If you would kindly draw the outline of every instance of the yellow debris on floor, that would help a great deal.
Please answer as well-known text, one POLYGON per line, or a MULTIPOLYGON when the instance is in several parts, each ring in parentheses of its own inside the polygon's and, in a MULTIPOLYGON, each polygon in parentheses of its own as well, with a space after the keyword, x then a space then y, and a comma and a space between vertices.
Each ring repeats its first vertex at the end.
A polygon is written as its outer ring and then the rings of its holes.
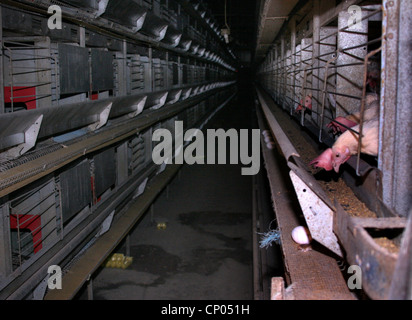
POLYGON ((118 253, 111 254, 105 263, 105 267, 110 268, 118 268, 125 269, 130 266, 133 261, 133 257, 129 257, 124 255, 124 254, 118 253))
POLYGON ((167 226, 166 222, 159 222, 157 225, 157 229, 160 230, 165 230, 167 226))

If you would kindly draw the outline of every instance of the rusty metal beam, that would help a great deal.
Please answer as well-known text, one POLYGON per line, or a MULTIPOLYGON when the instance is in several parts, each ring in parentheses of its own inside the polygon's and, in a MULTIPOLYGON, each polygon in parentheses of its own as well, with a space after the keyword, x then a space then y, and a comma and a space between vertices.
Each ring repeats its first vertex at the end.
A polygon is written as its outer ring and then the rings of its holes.
POLYGON ((374 229, 385 230, 405 228, 406 223, 406 219, 402 218, 358 218, 350 217, 335 200, 336 214, 334 220, 334 230, 345 248, 348 262, 352 265, 356 265, 360 267, 362 271, 362 287, 371 298, 380 300, 388 298, 397 259, 397 254, 390 252, 378 244, 367 231, 367 229, 374 229))
POLYGON ((408 219, 406 227, 404 231, 403 236, 395 269, 389 293, 389 299, 398 300, 412 300, 412 263, 411 259, 412 253, 412 210, 410 210, 408 219))
MULTIPOLYGON (((280 150, 276 150, 268 149, 262 137, 262 152, 264 159, 271 191, 272 200, 277 223, 279 227, 281 238, 281 248, 283 254, 286 274, 285 276, 287 285, 291 286, 288 291, 293 291, 293 298, 297 300, 327 300, 331 299, 342 300, 353 300, 354 297, 349 290, 335 259, 330 255, 325 253, 321 250, 314 249, 307 252, 300 251, 298 245, 291 239, 291 233, 294 228, 302 223, 299 217, 299 208, 297 205, 296 195, 292 192, 293 186, 287 173, 288 172, 286 164, 282 159, 282 155, 280 150)), ((269 128, 265 123, 264 114, 258 109, 258 115, 259 127, 263 129, 269 128)))

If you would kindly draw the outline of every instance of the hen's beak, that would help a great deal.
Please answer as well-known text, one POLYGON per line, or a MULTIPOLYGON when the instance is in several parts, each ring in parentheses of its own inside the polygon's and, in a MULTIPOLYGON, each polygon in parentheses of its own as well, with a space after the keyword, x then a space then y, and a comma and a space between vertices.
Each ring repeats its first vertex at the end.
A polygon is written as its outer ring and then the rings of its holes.
POLYGON ((336 173, 339 173, 340 164, 336 163, 332 163, 333 168, 336 173))

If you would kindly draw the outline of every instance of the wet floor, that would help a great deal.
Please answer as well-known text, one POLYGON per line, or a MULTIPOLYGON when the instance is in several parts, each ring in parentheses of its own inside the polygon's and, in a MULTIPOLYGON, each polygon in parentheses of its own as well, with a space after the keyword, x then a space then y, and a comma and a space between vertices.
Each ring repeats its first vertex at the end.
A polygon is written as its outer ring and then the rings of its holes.
MULTIPOLYGON (((128 299, 172 300, 181 299, 234 299, 238 300, 253 299, 252 226, 252 176, 241 176, 241 165, 185 165, 166 190, 158 197, 153 206, 136 226, 130 236, 130 253, 134 261, 126 270, 120 269, 102 268, 93 278, 93 298, 109 300, 128 299), (160 222, 166 228, 158 228, 160 222)), ((250 129, 252 125, 252 99, 244 91, 216 115, 206 127, 229 129, 250 129)), ((116 252, 126 253, 124 243, 116 252)))

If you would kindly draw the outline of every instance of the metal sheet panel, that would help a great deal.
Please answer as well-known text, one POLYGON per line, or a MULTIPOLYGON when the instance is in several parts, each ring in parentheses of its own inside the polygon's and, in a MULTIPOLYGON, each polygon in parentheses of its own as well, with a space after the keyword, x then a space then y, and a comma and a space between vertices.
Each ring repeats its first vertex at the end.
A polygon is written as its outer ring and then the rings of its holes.
POLYGON ((147 15, 141 30, 139 31, 149 36, 154 37, 159 41, 161 41, 165 36, 168 28, 168 24, 167 23, 150 12, 147 15))
POLYGON ((412 24, 411 14, 412 2, 390 1, 384 1, 383 24, 384 32, 383 36, 381 96, 380 125, 379 168, 382 172, 382 199, 385 205, 401 216, 407 216, 412 203, 412 181, 410 177, 410 171, 412 158, 411 135, 412 121, 411 104, 412 90, 410 79, 412 72, 411 57, 412 59, 411 44, 412 37, 410 32, 412 24))
POLYGON ((337 237, 333 232, 333 211, 302 179, 292 171, 290 171, 290 176, 296 192, 301 208, 310 231, 311 236, 320 243, 341 257, 343 257, 343 253, 339 245, 337 237))
MULTIPOLYGON (((360 97, 362 96, 363 78, 364 70, 362 66, 367 53, 368 31, 368 23, 367 19, 363 20, 358 24, 348 27, 348 23, 350 15, 347 11, 343 11, 339 13, 338 20, 338 47, 342 51, 338 53, 337 64, 339 67, 337 71, 337 86, 336 91, 340 93, 336 98, 336 116, 343 116, 360 110, 360 97), (364 47, 360 45, 365 44, 364 47)), ((362 11, 363 16, 367 15, 362 11)))
POLYGON ((124 0, 122 1, 109 1, 105 12, 101 17, 108 19, 126 26, 130 28, 135 32, 140 30, 145 20, 146 16, 146 9, 137 4, 135 1, 129 0, 124 0))
POLYGON ((128 170, 129 172, 128 148, 128 144, 129 143, 125 142, 123 144, 119 145, 116 149, 116 163, 117 171, 116 169, 117 175, 117 185, 121 186, 122 185, 127 181, 129 175, 128 170))
POLYGON ((30 115, 23 118, 21 117, 15 117, 12 113, 8 114, 1 115, 0 120, 0 151, 5 149, 25 142, 25 136, 24 132, 38 119, 39 115, 30 115))
POLYGON ((60 174, 61 199, 62 205, 62 214, 64 223, 68 222, 72 217, 91 202, 91 189, 89 164, 88 161, 84 161, 72 168, 71 168, 60 174))
POLYGON ((90 88, 89 56, 88 49, 64 44, 59 44, 58 47, 59 62, 60 82, 60 94, 70 94, 82 92, 88 92, 90 88))
MULTIPOLYGON (((323 89, 325 76, 325 70, 324 66, 326 66, 327 62, 335 58, 336 56, 335 49, 336 51, 337 39, 336 34, 334 35, 338 28, 332 27, 322 27, 319 31, 319 35, 322 40, 319 45, 319 54, 322 56, 316 59, 319 61, 319 66, 323 66, 319 70, 315 70, 318 72, 318 77, 319 81, 318 86, 323 89)), ((328 68, 327 72, 328 72, 326 88, 327 92, 336 92, 336 68, 328 68)), ((323 93, 319 91, 313 92, 314 98, 312 101, 312 108, 321 114, 323 93)), ((325 105, 324 114, 329 118, 333 118, 336 113, 335 106, 331 104, 328 98, 330 94, 327 94, 325 101, 325 105)), ((315 119, 319 118, 317 114, 313 113, 312 116, 315 119)), ((325 126, 328 124, 327 121, 323 121, 325 126)), ((332 96, 336 101, 336 96, 332 96)))
POLYGON ((92 90, 95 91, 109 90, 114 88, 114 74, 113 76, 114 71, 113 64, 113 55, 109 52, 96 49, 91 49, 91 55, 92 77, 92 90))
POLYGON ((116 180, 115 150, 113 148, 102 152, 98 154, 94 157, 94 177, 95 193, 98 198, 102 193, 115 184, 116 180))
POLYGON ((47 125, 40 127, 39 138, 43 138, 55 135, 82 127, 89 126, 89 130, 93 130, 104 125, 107 121, 108 113, 112 107, 112 102, 108 100, 98 100, 92 102, 88 101, 80 103, 42 109, 30 111, 32 113, 39 113, 43 115, 43 122, 47 124, 47 125))

